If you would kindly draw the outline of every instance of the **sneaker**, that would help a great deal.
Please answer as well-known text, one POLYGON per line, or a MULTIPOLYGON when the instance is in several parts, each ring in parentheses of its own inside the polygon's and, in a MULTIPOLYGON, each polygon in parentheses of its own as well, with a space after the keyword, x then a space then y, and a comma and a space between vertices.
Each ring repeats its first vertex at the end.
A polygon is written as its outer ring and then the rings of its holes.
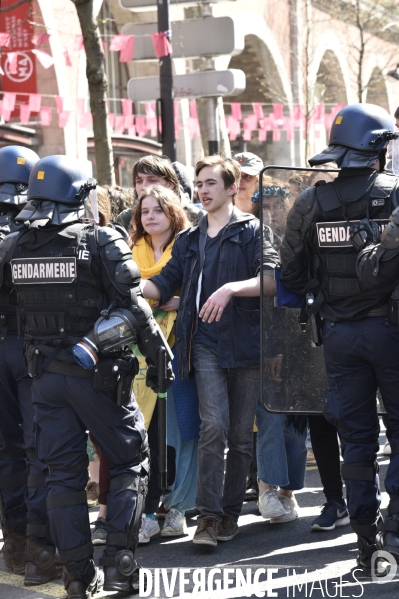
POLYGON ((160 532, 160 528, 157 520, 153 520, 143 515, 142 520, 142 524, 139 533, 139 539, 138 543, 141 544, 149 543, 152 536, 153 536, 160 532))
POLYGON ((106 544, 107 531, 105 522, 105 518, 99 517, 94 524, 94 529, 91 538, 93 545, 101 545, 106 544))
POLYGON ((281 502, 281 497, 278 496, 277 489, 274 487, 263 492, 259 499, 259 509, 261 514, 263 518, 268 519, 282 516, 286 513, 284 507, 281 502))
POLYGON ((314 520, 311 526, 312 530, 324 530, 326 531, 335 529, 336 527, 348 525, 350 522, 349 514, 345 504, 329 499, 322 509, 320 516, 314 520))
POLYGON ((307 458, 306 465, 309 466, 313 465, 317 465, 317 463, 312 448, 309 448, 307 452, 307 458))
POLYGON ((99 504, 99 485, 98 483, 93 481, 89 481, 86 488, 87 502, 88 507, 91 508, 97 507, 99 504))
POLYGON ((237 535, 239 530, 238 527, 238 523, 230 516, 224 513, 222 520, 219 524, 217 534, 217 541, 228 541, 233 539, 237 535))
POLYGON ((188 534, 185 516, 178 510, 172 507, 167 514, 165 520, 164 526, 161 533, 161 537, 165 537, 180 536, 188 534))
POLYGON ((288 522, 295 520, 298 516, 298 505, 296 500, 294 496, 290 498, 286 496, 280 495, 279 499, 285 510, 285 514, 279 517, 274 517, 270 519, 270 523, 273 524, 288 522))
POLYGON ((384 455, 391 455, 391 446, 389 441, 387 439, 384 445, 383 451, 384 455))
POLYGON ((199 544, 213 546, 217 546, 217 535, 219 522, 217 518, 210 516, 206 516, 198 519, 198 523, 197 528, 194 535, 193 542, 195 544, 199 544))
POLYGON ((165 519, 169 511, 165 509, 165 507, 163 503, 161 503, 157 511, 156 512, 156 516, 158 520, 163 519, 165 519))

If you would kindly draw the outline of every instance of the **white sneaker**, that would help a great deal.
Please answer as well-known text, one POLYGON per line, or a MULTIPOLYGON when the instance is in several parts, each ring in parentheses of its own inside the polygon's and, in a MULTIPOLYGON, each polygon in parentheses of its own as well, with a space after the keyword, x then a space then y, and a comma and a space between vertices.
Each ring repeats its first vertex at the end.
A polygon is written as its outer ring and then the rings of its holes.
POLYGON ((141 528, 139 532, 139 539, 138 543, 141 544, 149 543, 151 537, 155 535, 160 532, 160 528, 157 520, 152 520, 151 518, 147 518, 144 513, 142 517, 142 523, 141 528))
POLYGON ((296 500, 294 496, 290 497, 279 495, 279 499, 285 510, 284 515, 277 517, 271 518, 270 523, 273 524, 294 521, 298 516, 298 505, 296 500))
POLYGON ((384 455, 391 455, 391 446, 389 441, 387 440, 385 443, 383 450, 384 455))
POLYGON ((260 495, 258 504, 260 512, 263 518, 268 519, 284 516, 286 511, 281 501, 281 497, 279 497, 276 488, 272 488, 265 491, 260 495))
POLYGON ((161 537, 166 537, 179 536, 188 534, 185 516, 178 510, 172 507, 167 514, 165 520, 164 526, 161 533, 161 537))

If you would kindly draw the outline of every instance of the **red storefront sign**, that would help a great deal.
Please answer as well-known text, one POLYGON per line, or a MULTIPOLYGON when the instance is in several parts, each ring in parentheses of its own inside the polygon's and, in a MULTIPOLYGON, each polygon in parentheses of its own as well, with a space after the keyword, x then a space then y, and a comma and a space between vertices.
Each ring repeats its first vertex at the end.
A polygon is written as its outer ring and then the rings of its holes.
MULTIPOLYGON (((17 103, 27 103, 29 99, 26 94, 37 92, 35 56, 30 52, 34 47, 32 40, 34 32, 33 24, 28 23, 31 4, 23 4, 11 10, 0 13, 0 32, 11 34, 9 46, 1 48, 1 64, 4 74, 1 78, 1 91, 6 92, 17 92, 17 103), (17 52, 17 63, 16 68, 10 68, 11 57, 7 56, 9 52, 17 52)), ((16 0, 1 0, 1 8, 14 5, 16 0)), ((12 116, 19 116, 19 106, 12 112, 12 116)))

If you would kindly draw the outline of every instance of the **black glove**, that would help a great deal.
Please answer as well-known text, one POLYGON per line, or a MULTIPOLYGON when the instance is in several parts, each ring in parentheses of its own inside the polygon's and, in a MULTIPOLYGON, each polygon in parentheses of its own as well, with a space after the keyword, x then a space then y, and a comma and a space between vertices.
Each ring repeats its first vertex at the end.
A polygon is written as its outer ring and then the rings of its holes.
MULTIPOLYGON (((157 394, 159 390, 158 381, 158 369, 151 361, 150 363, 147 361, 148 366, 146 376, 146 385, 150 388, 157 394)), ((167 381, 166 385, 168 389, 175 379, 170 361, 167 366, 166 381, 167 381)))
POLYGON ((374 221, 364 218, 358 222, 350 223, 350 240, 354 248, 358 251, 371 244, 378 244, 381 239, 379 225, 374 221))

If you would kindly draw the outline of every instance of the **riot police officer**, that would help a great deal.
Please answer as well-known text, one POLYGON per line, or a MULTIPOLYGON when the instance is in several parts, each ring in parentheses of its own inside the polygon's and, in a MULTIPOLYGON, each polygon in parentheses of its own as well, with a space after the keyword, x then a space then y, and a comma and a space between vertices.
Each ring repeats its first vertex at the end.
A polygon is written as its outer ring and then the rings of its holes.
MULTIPOLYGON (((324 410, 326 418, 339 429, 343 459, 342 476, 346 483, 348 504, 352 527, 358 536, 358 564, 367 576, 371 574, 372 555, 379 547, 379 532, 382 526, 382 519, 379 511, 380 495, 376 454, 378 450, 379 424, 376 403, 376 394, 379 387, 392 426, 399 443, 399 412, 396 406, 399 383, 399 331, 387 323, 389 298, 395 285, 392 279, 380 277, 379 286, 367 287, 356 276, 356 261, 359 250, 367 240, 378 241, 379 233, 392 211, 399 203, 397 178, 383 172, 387 144, 394 136, 393 120, 383 108, 369 104, 355 104, 343 108, 336 116, 331 129, 329 147, 308 162, 313 166, 335 161, 341 170, 335 182, 319 181, 298 196, 288 216, 286 232, 281 249, 283 268, 282 280, 289 289, 306 295, 308 313, 316 327, 316 334, 322 339, 329 388, 324 410)), ((385 483, 390 497, 399 497, 399 462, 394 457, 390 465, 385 483)))
POLYGON ((107 546, 102 559, 105 570, 105 590, 133 592, 137 573, 134 551, 137 541, 148 468, 145 458, 146 433, 141 413, 130 390, 135 371, 134 358, 124 350, 127 343, 137 341, 149 363, 148 376, 155 387, 158 350, 167 345, 140 290, 140 276, 128 246, 119 232, 113 228, 93 226, 85 217, 96 220, 96 180, 89 179, 82 163, 63 156, 51 156, 38 161, 31 172, 28 190, 28 202, 17 218, 26 224, 22 231, 8 237, 0 246, 0 260, 2 265, 3 287, 13 283, 24 325, 25 349, 29 372, 33 379, 32 389, 37 431, 37 453, 49 467, 47 506, 51 530, 63 567, 63 578, 69 599, 87 598, 102 587, 103 575, 94 565, 85 489, 87 479, 86 430, 90 430, 110 464, 110 490, 107 501, 107 546))
MULTIPOLYGON (((0 518, 4 539, 3 559, 7 569, 15 573, 25 575, 24 582, 26 586, 42 584, 61 576, 61 567, 55 560, 53 543, 49 534, 46 500, 45 476, 48 472, 46 465, 39 461, 36 456, 33 426, 34 414, 31 393, 31 379, 28 375, 25 359, 23 355, 23 337, 20 333, 19 315, 16 303, 16 295, 14 291, 0 298, 0 435, 1 439, 0 462, 0 518)), ((21 224, 16 224, 14 219, 27 201, 27 187, 32 166, 39 160, 39 156, 30 149, 18 146, 7 146, 0 149, 0 238, 21 229, 21 224)))

